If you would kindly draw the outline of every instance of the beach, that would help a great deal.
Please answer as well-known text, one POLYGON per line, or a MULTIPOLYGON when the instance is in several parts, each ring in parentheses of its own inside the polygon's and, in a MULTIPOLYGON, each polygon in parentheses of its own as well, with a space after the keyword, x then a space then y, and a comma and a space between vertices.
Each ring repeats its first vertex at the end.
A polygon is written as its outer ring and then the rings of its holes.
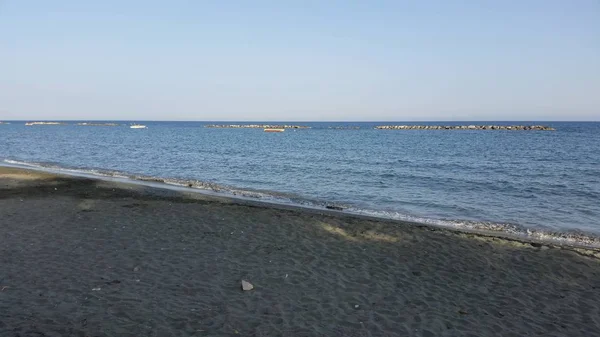
POLYGON ((461 232, 398 221, 373 219, 335 212, 288 207, 119 182, 52 174, 15 168, 0 167, 0 336, 528 336, 600 336, 600 253, 596 250, 536 243, 461 232), (243 292, 240 281, 249 281, 255 289, 243 292))

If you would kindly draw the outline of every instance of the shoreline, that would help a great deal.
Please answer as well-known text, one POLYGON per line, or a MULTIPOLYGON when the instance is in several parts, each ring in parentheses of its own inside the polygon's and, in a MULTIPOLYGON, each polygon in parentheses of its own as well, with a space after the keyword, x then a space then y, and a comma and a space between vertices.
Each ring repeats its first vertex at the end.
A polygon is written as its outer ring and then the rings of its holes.
POLYGON ((524 243, 524 244, 547 245, 596 251, 600 251, 600 237, 589 233, 582 233, 588 237, 574 238, 568 236, 570 232, 562 232, 563 236, 551 236, 555 233, 536 230, 525 229, 525 231, 516 233, 503 230, 494 230, 482 228, 462 227, 449 225, 398 219, 365 214, 339 209, 334 204, 314 205, 306 205, 296 204, 275 200, 266 200, 251 196, 254 193, 267 193, 263 191, 255 191, 232 188, 232 194, 212 189, 210 185, 206 188, 202 187, 190 188, 184 184, 167 182, 168 178, 145 177, 141 176, 137 180, 126 174, 113 176, 89 173, 75 169, 29 166, 4 162, 0 164, 0 173, 4 167, 52 174, 60 176, 99 180, 121 184, 129 184, 149 187, 154 189, 197 194, 215 198, 228 200, 242 204, 249 204, 254 206, 290 210, 320 214, 326 214, 336 216, 345 216, 368 220, 389 222, 399 225, 406 225, 452 232, 459 234, 475 235, 524 243), (544 238, 535 237, 529 233, 536 234, 544 238), (244 196, 246 192, 249 196, 244 196))
POLYGON ((0 167, 0 264, 0 335, 183 336, 521 336, 526 335, 587 336, 600 335, 600 283, 600 256, 598 250, 538 244, 454 231, 398 221, 375 219, 328 210, 310 210, 149 186, 12 168, 0 167), (240 281, 249 281, 255 289, 243 292, 240 281))

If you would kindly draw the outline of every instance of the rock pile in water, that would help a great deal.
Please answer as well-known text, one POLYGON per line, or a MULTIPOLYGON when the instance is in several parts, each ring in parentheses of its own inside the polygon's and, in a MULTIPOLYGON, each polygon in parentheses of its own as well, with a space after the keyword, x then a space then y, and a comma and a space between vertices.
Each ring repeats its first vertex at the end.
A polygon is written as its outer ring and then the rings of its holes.
POLYGON ((119 124, 115 123, 92 123, 84 122, 82 123, 77 123, 78 126, 119 126, 119 124))
POLYGON ((230 125, 205 125, 206 128, 259 128, 266 129, 264 128, 271 129, 307 129, 311 128, 307 126, 295 125, 280 125, 258 124, 232 124, 230 125))
POLYGON ((522 130, 545 131, 555 131, 555 128, 539 125, 454 125, 450 126, 430 125, 384 125, 380 126, 376 126, 375 129, 396 130, 522 130))
POLYGON ((61 122, 28 122, 24 125, 28 126, 41 125, 67 125, 67 123, 61 122))

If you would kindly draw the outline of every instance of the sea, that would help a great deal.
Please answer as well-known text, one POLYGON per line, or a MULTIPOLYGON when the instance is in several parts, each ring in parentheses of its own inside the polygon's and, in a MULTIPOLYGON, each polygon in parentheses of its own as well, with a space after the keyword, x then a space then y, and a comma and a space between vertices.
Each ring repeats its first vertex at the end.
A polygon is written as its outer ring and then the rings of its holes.
POLYGON ((104 177, 114 177, 139 182, 184 187, 188 190, 311 208, 341 208, 343 212, 465 230, 491 232, 545 241, 600 247, 600 123, 596 122, 393 122, 297 122, 136 122, 146 125, 147 129, 131 129, 129 121, 116 121, 120 126, 81 126, 72 121, 65 125, 25 125, 25 121, 12 121, 0 125, 0 164, 104 177), (467 130, 377 130, 376 125, 543 125, 553 127, 556 131, 467 130), (280 133, 267 133, 260 129, 208 128, 212 124, 283 124, 309 126, 309 129, 289 129, 280 133))

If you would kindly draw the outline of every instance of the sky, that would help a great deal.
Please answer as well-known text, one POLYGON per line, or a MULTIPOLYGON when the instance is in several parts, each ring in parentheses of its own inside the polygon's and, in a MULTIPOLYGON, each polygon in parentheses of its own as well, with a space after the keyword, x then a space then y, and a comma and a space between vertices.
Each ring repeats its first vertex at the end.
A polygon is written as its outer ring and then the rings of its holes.
POLYGON ((586 120, 600 120, 600 0, 403 1, 399 0, 260 1, 154 1, 0 0, 0 120, 66 119, 87 120, 226 120, 333 121, 586 120))

